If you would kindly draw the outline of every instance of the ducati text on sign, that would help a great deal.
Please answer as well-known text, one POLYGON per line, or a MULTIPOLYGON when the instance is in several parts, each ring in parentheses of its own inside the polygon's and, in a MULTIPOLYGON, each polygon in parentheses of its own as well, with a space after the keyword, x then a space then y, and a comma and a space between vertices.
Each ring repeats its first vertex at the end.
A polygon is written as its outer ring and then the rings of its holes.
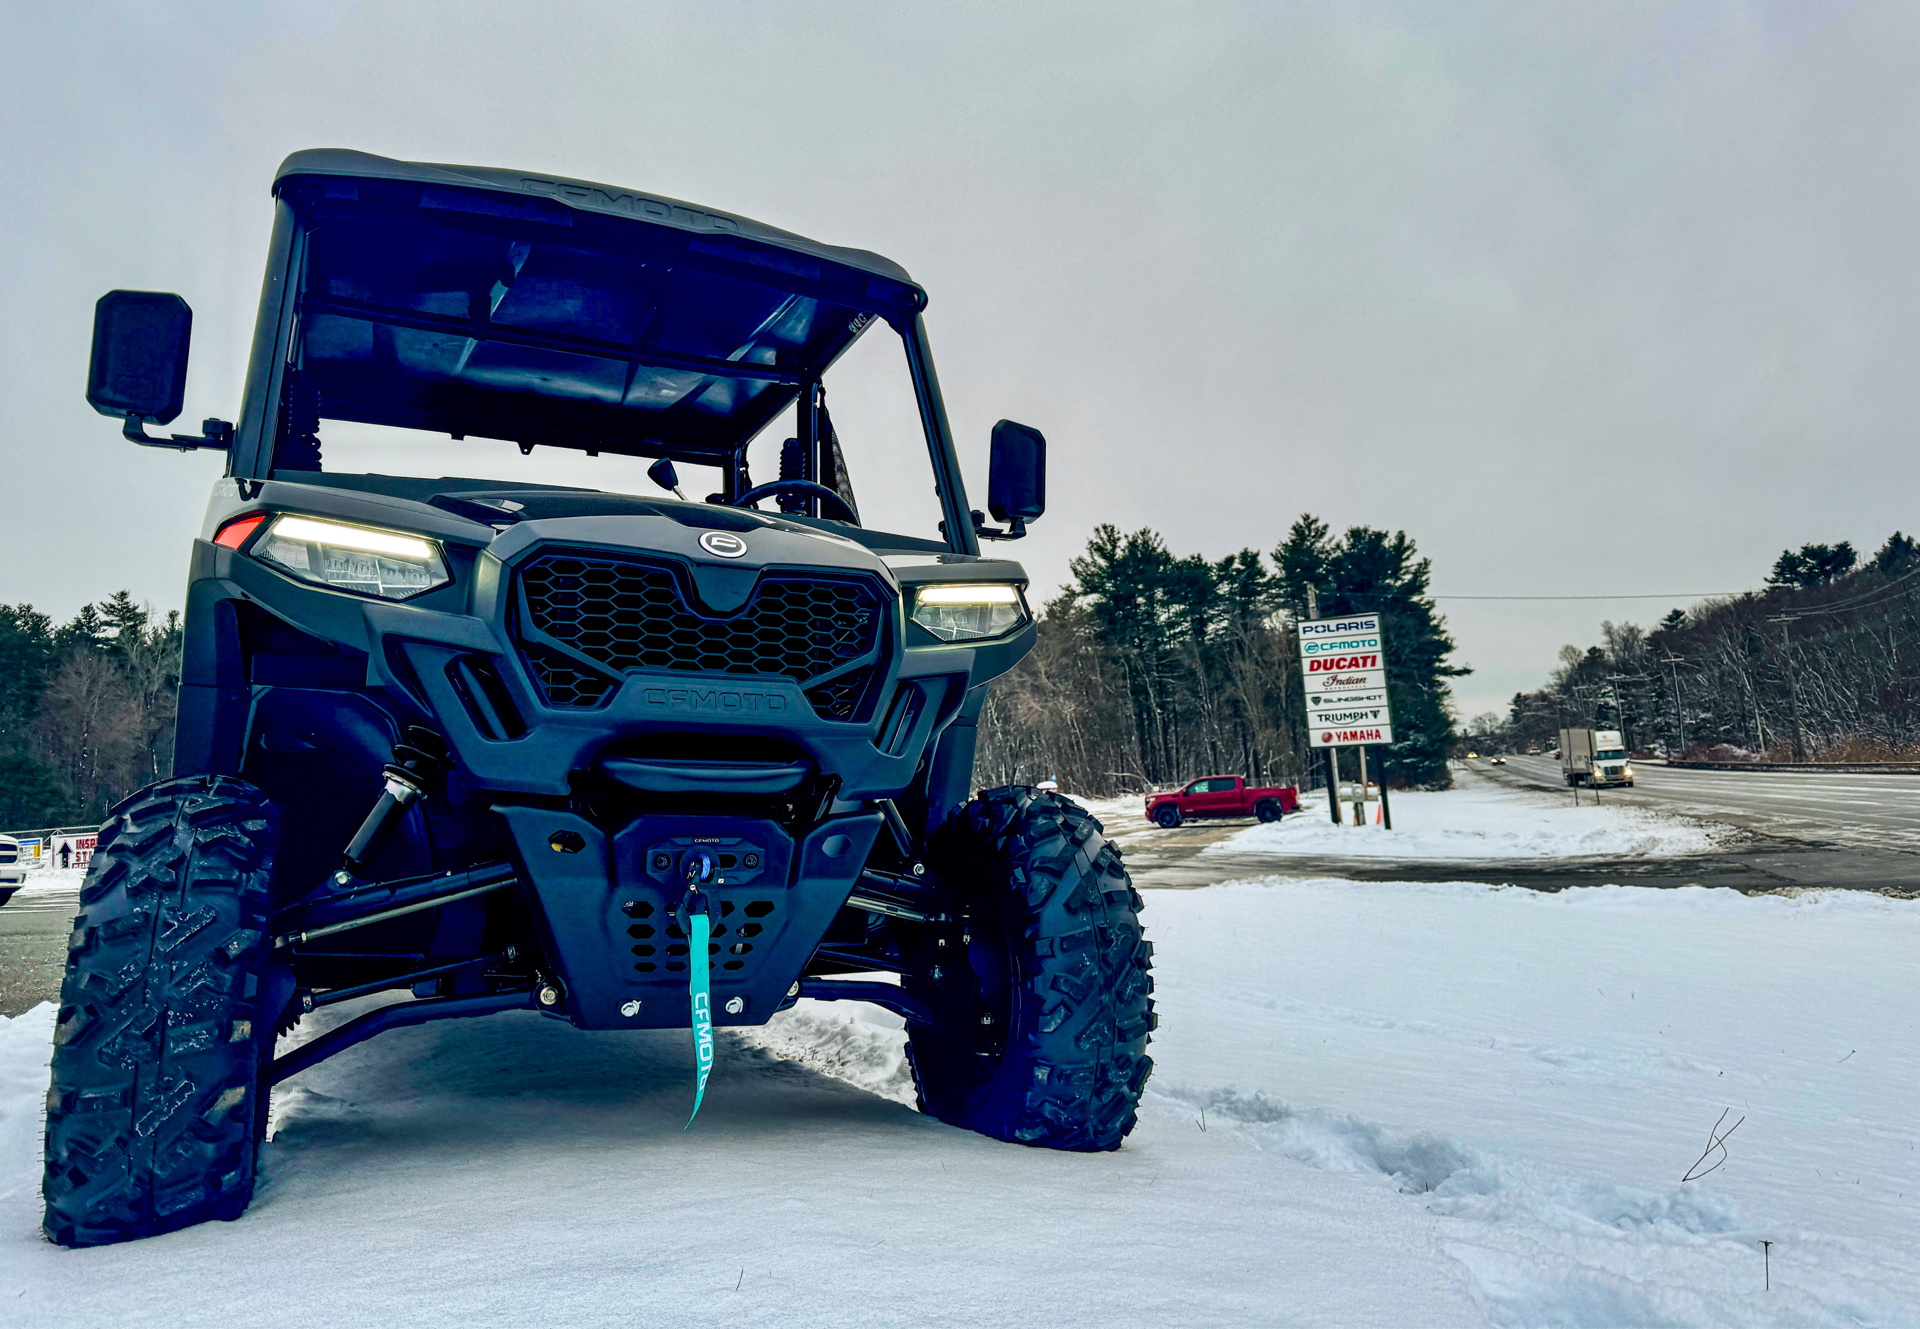
POLYGON ((1379 651, 1366 652, 1306 658, 1303 662, 1307 676, 1310 682, 1332 675, 1358 673, 1384 673, 1384 657, 1379 651))

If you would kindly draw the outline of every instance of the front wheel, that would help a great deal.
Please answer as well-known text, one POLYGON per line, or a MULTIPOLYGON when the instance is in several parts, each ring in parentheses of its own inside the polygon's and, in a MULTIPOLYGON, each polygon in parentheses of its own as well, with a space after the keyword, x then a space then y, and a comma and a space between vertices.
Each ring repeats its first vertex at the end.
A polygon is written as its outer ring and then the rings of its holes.
POLYGON ((262 1009, 269 885, 275 848, 276 812, 258 790, 234 778, 205 776, 164 781, 119 804, 102 830, 81 891, 61 990, 45 1136, 45 1232, 58 1245, 90 1246, 154 1235, 213 1218, 236 1218, 252 1197, 257 1143, 265 1115, 257 1069, 278 1012, 262 1009))
POLYGON ((1182 821, 1182 815, 1180 810, 1177 806, 1170 804, 1164 804, 1155 810, 1154 819, 1162 828, 1171 829, 1178 827, 1182 821))
POLYGON ((965 904, 957 946, 935 947, 921 973, 903 978, 903 987, 937 1013, 937 1025, 909 1021, 909 1055, 921 1109, 940 1119, 1002 1140, 1066 1150, 1114 1150, 1135 1125, 1138 1102, 1152 1065, 1146 1048, 1154 1026, 1150 947, 1137 918, 1143 904, 1096 819, 1057 793, 1005 787, 983 793, 942 826, 929 844, 928 865, 965 904))

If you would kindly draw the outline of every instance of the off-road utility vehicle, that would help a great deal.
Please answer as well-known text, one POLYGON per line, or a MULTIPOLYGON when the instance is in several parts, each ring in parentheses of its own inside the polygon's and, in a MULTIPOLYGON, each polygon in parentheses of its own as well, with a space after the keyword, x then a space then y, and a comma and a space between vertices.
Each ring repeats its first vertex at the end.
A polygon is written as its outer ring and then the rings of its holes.
POLYGON ((889 260, 636 191, 505 170, 416 164, 333 150, 296 153, 280 169, 265 284, 240 416, 190 435, 150 436, 182 410, 191 313, 177 295, 116 291, 98 303, 88 400, 137 443, 227 454, 191 562, 174 774, 114 808, 84 883, 61 992, 46 1140, 46 1231, 61 1244, 105 1243, 239 1214, 249 1201, 270 1086, 383 1029, 526 1008, 589 1030, 693 1028, 700 1084, 712 1057, 711 1025, 756 1025, 801 998, 873 1001, 905 1017, 920 1103, 930 1115, 1005 1140, 1072 1150, 1115 1149, 1134 1123, 1154 1020, 1139 898, 1095 819, 1053 792, 971 789, 976 724, 988 684, 1029 650, 1035 633, 1019 564, 979 554, 980 539, 1016 537, 1044 508, 1044 438, 1008 421, 992 431, 988 515, 969 510, 922 319, 925 293, 889 260), (917 534, 889 534, 870 494, 862 512, 826 404, 832 369, 858 338, 898 336, 940 516, 917 534), (276 1056, 276 1040, 310 1011, 383 992, 394 997, 276 1056), (452 454, 470 476, 520 467, 521 479, 413 478, 419 459, 452 454), (582 467, 608 467, 606 489, 555 484, 526 466, 582 467), (764 484, 749 476, 749 445, 765 432, 779 464, 764 484), (711 468, 715 493, 682 499, 680 468, 711 468), (381 465, 341 466, 339 455, 371 440, 381 465), (646 493, 614 492, 650 458, 646 493))

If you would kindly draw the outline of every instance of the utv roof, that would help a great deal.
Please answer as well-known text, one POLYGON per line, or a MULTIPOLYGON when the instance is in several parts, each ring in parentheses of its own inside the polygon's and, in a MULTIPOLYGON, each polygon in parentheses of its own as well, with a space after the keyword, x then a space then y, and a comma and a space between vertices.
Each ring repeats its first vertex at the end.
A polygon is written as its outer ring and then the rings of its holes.
MULTIPOLYGON (((545 174, 502 168, 401 161, 347 149, 311 149, 293 153, 283 162, 274 180, 276 194, 284 182, 303 177, 330 177, 395 181, 483 190, 553 200, 574 210, 642 220, 699 233, 734 235, 912 286, 912 278, 900 265, 870 251, 827 245, 738 215, 632 189, 545 174)), ((916 285, 921 307, 926 298, 916 285)))
POLYGON ((926 296, 899 265, 867 251, 827 245, 736 215, 624 188, 510 169, 402 162, 347 149, 296 152, 281 165, 273 191, 294 208, 309 236, 293 274, 298 328, 288 352, 304 390, 317 394, 319 417, 587 449, 717 462, 740 449, 878 317, 903 327, 925 306, 926 296))

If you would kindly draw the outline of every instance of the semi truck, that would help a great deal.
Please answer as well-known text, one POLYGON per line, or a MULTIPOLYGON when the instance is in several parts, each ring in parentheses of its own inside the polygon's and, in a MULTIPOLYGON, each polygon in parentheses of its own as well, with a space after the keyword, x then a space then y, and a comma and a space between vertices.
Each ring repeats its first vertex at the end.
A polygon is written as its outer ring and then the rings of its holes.
POLYGON ((1563 727, 1560 731, 1559 755, 1565 780, 1568 786, 1609 787, 1634 785, 1634 777, 1621 731, 1563 727))

